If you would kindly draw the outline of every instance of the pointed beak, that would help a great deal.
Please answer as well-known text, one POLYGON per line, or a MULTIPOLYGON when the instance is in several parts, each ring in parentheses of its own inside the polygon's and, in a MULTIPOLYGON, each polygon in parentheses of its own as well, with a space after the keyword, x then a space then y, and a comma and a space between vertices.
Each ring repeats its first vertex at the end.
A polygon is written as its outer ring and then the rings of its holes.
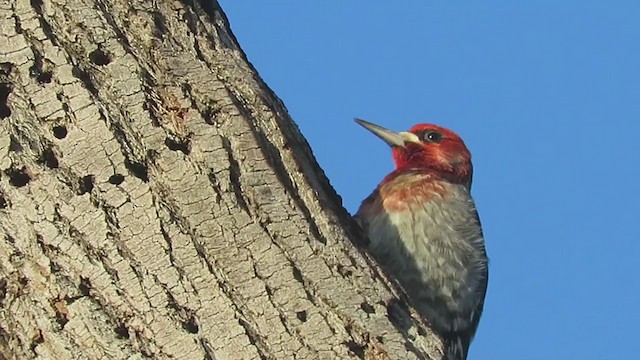
POLYGON ((394 132, 380 126, 361 119, 355 118, 354 120, 359 124, 386 142, 389 146, 394 147, 405 147, 405 143, 409 142, 416 143, 420 143, 418 136, 410 132, 394 132))

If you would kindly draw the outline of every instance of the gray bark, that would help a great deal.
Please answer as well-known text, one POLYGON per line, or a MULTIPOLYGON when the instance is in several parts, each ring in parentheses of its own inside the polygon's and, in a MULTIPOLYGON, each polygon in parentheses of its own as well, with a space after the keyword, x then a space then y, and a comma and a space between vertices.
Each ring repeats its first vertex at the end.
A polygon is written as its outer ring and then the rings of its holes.
POLYGON ((441 359, 441 341, 409 314, 396 290, 353 243, 361 237, 312 155, 310 149, 278 99, 261 80, 240 49, 218 4, 211 1, 39 0, 0 0, 0 358, 91 359, 95 358, 278 359, 298 358, 441 359))

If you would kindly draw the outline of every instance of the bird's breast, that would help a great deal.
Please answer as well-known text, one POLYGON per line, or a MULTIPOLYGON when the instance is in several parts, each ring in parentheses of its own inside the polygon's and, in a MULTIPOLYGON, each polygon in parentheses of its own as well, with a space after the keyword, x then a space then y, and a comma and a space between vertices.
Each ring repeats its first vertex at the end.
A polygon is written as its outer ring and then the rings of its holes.
POLYGON ((417 206, 420 207, 423 203, 435 200, 442 200, 447 198, 450 194, 449 184, 442 181, 435 181, 418 176, 402 176, 394 178, 392 182, 383 183, 379 188, 378 195, 381 200, 380 205, 384 210, 392 212, 399 212, 410 211, 417 206))
MULTIPOLYGON (((379 187, 376 196, 363 204, 358 215, 365 224, 370 240, 369 249, 380 264, 392 275, 397 278, 410 297, 422 299, 431 304, 437 303, 453 312, 464 312, 477 305, 473 303, 478 297, 473 295, 481 286, 486 273, 487 265, 481 229, 472 199, 467 188, 462 185, 452 184, 444 182, 414 183, 408 182, 399 186, 379 187)), ((442 313, 431 309, 423 309, 424 311, 442 313)))

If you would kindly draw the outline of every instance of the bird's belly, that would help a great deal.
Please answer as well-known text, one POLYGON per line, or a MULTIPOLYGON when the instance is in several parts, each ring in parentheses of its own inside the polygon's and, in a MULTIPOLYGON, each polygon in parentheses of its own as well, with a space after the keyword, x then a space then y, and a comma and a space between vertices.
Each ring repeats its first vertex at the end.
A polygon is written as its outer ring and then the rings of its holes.
POLYGON ((386 270, 399 281, 420 312, 427 316, 432 323, 438 323, 438 317, 447 314, 455 313, 463 316, 476 306, 477 297, 474 293, 478 291, 486 271, 486 263, 480 226, 475 217, 475 211, 458 207, 427 203, 402 211, 383 211, 369 220, 368 225, 371 252, 386 270))

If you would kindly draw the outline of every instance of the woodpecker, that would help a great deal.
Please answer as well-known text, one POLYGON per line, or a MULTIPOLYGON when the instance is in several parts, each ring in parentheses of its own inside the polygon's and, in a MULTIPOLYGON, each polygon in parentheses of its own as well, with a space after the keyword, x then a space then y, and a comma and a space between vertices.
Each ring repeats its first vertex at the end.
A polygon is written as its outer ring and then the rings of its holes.
POLYGON ((369 238, 368 250, 384 270, 398 281, 419 313, 444 340, 446 360, 465 360, 481 316, 488 280, 488 262, 481 225, 470 191, 472 179, 471 155, 461 138, 451 130, 432 124, 417 124, 407 132, 394 132, 360 119, 354 120, 391 146, 395 168, 362 203, 355 217, 369 238))

